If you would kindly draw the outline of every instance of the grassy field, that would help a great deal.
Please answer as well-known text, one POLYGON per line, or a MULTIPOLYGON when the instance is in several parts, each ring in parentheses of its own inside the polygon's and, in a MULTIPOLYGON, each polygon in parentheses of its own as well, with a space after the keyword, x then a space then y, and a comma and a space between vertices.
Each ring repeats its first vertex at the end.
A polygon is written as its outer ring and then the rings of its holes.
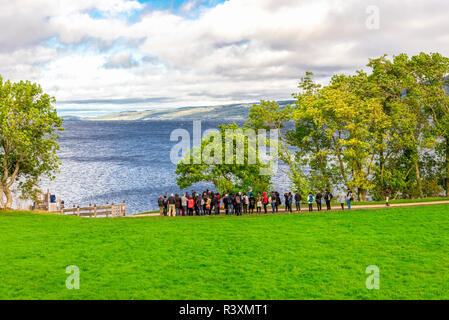
POLYGON ((94 219, 63 216, 12 212, 0 213, 0 299, 449 299, 449 205, 436 206, 374 210, 357 210, 331 213, 291 214, 233 217, 216 216, 206 217, 94 219), (70 264, 80 267, 80 290, 68 290, 65 285, 67 268, 70 264), (380 290, 367 290, 365 284, 368 275, 365 271, 368 265, 377 265, 380 270, 380 290))
MULTIPOLYGON (((413 203, 438 202, 436 201, 448 201, 449 199, 448 197, 436 197, 434 198, 428 198, 408 199, 404 199, 390 200, 389 203, 392 204, 413 203)), ((374 201, 358 202, 356 201, 352 203, 356 206, 357 205, 370 205, 385 204, 385 201, 374 201)))

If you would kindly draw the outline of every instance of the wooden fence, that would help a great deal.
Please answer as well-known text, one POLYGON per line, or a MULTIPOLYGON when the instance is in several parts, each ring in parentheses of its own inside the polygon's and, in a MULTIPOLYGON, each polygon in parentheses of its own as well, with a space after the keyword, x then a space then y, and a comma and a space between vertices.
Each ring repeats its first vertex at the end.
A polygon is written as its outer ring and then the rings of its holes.
POLYGON ((65 215, 71 215, 81 217, 95 217, 99 216, 114 217, 122 217, 126 216, 126 203, 124 200, 123 203, 118 205, 110 204, 106 203, 106 205, 102 206, 90 205, 87 207, 72 206, 74 207, 66 209, 61 209, 60 214, 65 215))

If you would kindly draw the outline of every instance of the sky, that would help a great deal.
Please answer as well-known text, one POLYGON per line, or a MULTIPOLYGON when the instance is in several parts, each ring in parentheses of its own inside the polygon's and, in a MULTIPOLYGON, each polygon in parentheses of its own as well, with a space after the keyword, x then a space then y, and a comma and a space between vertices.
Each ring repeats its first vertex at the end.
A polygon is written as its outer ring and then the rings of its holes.
POLYGON ((317 82, 326 83, 332 75, 339 73, 350 74, 365 67, 369 58, 402 53, 437 52, 449 57, 449 1, 443 0, 176 0, 169 1, 155 0, 0 0, 0 76, 11 81, 28 80, 39 83, 46 92, 56 97, 58 110, 61 115, 93 116, 111 112, 172 107, 216 105, 264 100, 288 100, 297 89, 298 80, 308 71, 314 72, 317 82))

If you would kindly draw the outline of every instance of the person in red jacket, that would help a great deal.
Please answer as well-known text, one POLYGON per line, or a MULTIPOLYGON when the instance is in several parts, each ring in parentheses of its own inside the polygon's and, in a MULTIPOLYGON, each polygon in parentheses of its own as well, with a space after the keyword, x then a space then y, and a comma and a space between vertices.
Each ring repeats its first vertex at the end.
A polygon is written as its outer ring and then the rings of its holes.
POLYGON ((265 191, 264 193, 263 191, 263 198, 262 202, 264 207, 264 213, 266 214, 267 212, 268 198, 265 191))
POLYGON ((193 197, 188 196, 188 214, 189 216, 193 216, 193 209, 195 205, 195 201, 194 201, 193 197))

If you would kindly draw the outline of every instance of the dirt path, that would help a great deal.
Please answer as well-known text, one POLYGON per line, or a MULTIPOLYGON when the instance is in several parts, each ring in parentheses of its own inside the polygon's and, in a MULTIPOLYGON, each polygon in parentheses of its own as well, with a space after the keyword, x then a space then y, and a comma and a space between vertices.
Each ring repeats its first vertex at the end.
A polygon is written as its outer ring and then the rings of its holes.
MULTIPOLYGON (((367 205, 352 205, 352 210, 361 209, 385 209, 397 207, 404 207, 423 206, 438 205, 445 204, 449 204, 449 200, 444 201, 421 202, 409 203, 404 203, 392 204, 387 208, 385 204, 367 205)), ((150 214, 141 214, 129 216, 126 217, 156 217, 161 215, 158 213, 154 213, 150 214)), ((332 211, 341 211, 339 204, 334 204, 333 202, 332 207, 332 211)), ((305 204, 301 206, 302 212, 308 212, 308 208, 305 204)), ((324 203, 322 212, 327 211, 324 203)), ((286 212, 285 208, 281 208, 280 212, 286 212)), ((314 212, 318 212, 315 204, 314 208, 314 212)), ((268 213, 271 213, 271 206, 268 211, 268 213)), ((295 206, 293 206, 293 212, 295 212, 295 206)), ((345 204, 345 210, 347 210, 347 206, 345 204)), ((224 209, 221 209, 222 213, 224 209)))

